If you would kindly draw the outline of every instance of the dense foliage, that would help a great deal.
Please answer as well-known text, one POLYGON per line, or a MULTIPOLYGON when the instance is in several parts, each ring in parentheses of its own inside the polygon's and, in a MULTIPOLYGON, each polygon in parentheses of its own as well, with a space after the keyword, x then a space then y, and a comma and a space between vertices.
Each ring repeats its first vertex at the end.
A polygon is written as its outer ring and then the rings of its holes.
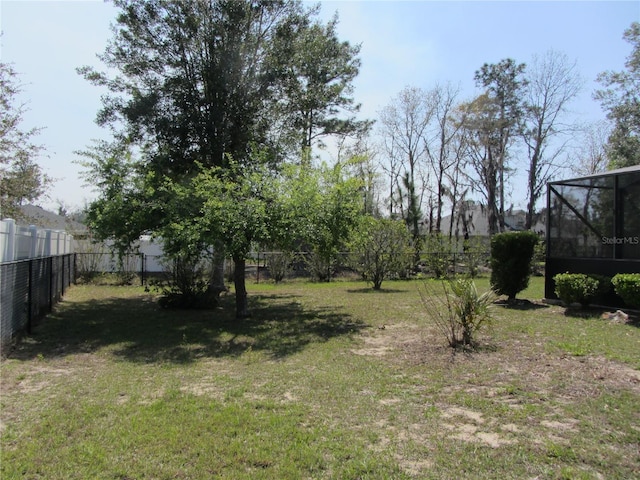
POLYGON ((16 105, 16 98, 22 90, 17 81, 17 73, 10 65, 0 62, 0 218, 8 218, 21 219, 20 206, 40 198, 45 192, 48 185, 51 181, 36 162, 38 156, 44 148, 33 141, 40 130, 36 128, 25 131, 21 125, 25 110, 22 105, 16 105))
POLYGON ((496 293, 508 296, 510 300, 515 299, 516 295, 527 287, 531 273, 531 264, 535 246, 538 241, 538 235, 530 231, 521 232, 507 232, 494 235, 491 240, 491 284, 496 293))
POLYGON ((595 98, 600 101, 607 113, 608 118, 613 122, 613 129, 608 139, 607 151, 610 163, 610 167, 617 168, 635 165, 640 165, 640 23, 636 21, 624 33, 624 39, 632 45, 632 51, 625 63, 626 70, 619 72, 603 72, 598 79, 603 84, 605 88, 595 93, 595 98))
POLYGON ((621 297, 626 304, 632 307, 640 308, 640 273, 634 274, 616 274, 611 280, 616 294, 621 297))
POLYGON ((352 196, 350 188, 336 181, 328 191, 317 181, 312 188, 321 188, 311 209, 303 209, 304 221, 284 216, 278 208, 286 193, 294 191, 293 178, 285 173, 287 163, 303 162, 312 174, 309 147, 325 135, 347 136, 367 128, 368 123, 353 119, 359 107, 353 101, 351 83, 359 71, 358 48, 337 39, 335 18, 325 26, 314 18, 318 9, 305 9, 298 0, 230 0, 211 2, 177 2, 158 0, 114 0, 119 11, 112 38, 100 58, 110 73, 104 73, 88 66, 78 70, 87 80, 110 90, 97 117, 98 124, 113 129, 113 143, 97 143, 84 152, 88 179, 100 188, 101 196, 89 206, 89 221, 99 239, 110 239, 121 254, 131 248, 143 232, 162 237, 167 256, 183 265, 194 265, 211 256, 217 266, 211 270, 210 287, 197 289, 209 293, 222 287, 221 263, 226 255, 234 260, 238 316, 247 316, 244 262, 255 241, 273 245, 293 242, 294 224, 318 227, 311 237, 321 258, 329 258, 346 235, 344 224, 353 218, 341 208, 352 196))
POLYGON ((555 275, 553 279, 555 283, 555 293, 562 302, 569 306, 575 303, 579 303, 583 307, 588 305, 599 293, 602 289, 600 279, 590 275, 578 273, 564 273, 555 275))
POLYGON ((411 238, 404 222, 397 220, 375 218, 367 216, 362 219, 350 245, 352 256, 352 261, 357 270, 362 274, 363 278, 372 284, 374 290, 379 290, 384 280, 394 276, 402 276, 411 264, 411 257, 413 253, 411 246, 411 238))

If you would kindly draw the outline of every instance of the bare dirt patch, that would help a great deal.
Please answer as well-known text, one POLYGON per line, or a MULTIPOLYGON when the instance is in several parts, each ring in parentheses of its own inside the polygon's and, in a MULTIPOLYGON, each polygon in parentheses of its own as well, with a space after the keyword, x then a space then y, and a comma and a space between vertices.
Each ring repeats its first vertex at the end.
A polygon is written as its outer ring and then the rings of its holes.
MULTIPOLYGON (((491 397, 499 395, 501 386, 520 385, 528 391, 535 392, 543 398, 549 395, 567 399, 584 398, 606 389, 626 389, 640 395, 640 372, 626 365, 598 356, 577 356, 550 353, 544 348, 546 338, 515 338, 499 345, 492 345, 490 337, 480 338, 480 348, 472 352, 457 352, 446 346, 442 336, 435 332, 413 326, 393 325, 381 330, 372 330, 364 340, 366 347, 360 350, 360 354, 385 355, 394 352, 390 360, 411 365, 427 365, 433 369, 450 370, 454 368, 464 369, 465 364, 492 374, 491 383, 474 385, 471 381, 464 387, 468 393, 477 393, 491 397)), ((457 389, 460 385, 451 384, 448 388, 457 389)), ((508 395, 504 399, 508 404, 511 400, 508 395)))
MULTIPOLYGON (((384 356, 386 362, 396 364, 403 372, 408 368, 425 371, 431 376, 442 379, 438 389, 432 389, 435 415, 431 423, 427 420, 411 425, 403 431, 392 432, 387 426, 387 435, 400 444, 432 444, 437 435, 428 430, 435 428, 451 440, 485 446, 495 449, 507 448, 520 443, 528 445, 534 444, 544 451, 546 444, 571 446, 573 437, 580 434, 580 421, 572 417, 572 406, 605 393, 627 391, 640 396, 640 372, 624 364, 598 356, 572 356, 553 348, 547 348, 547 339, 541 336, 523 334, 496 345, 492 344, 490 335, 480 339, 480 348, 469 353, 451 350, 437 330, 401 325, 387 325, 382 329, 371 329, 363 339, 363 347, 353 352, 358 354, 384 356), (474 402, 478 404, 478 409, 473 408, 474 402)), ((427 463, 421 463, 414 457, 408 456, 400 461, 402 468, 413 475, 418 475, 432 467, 427 463)), ((382 399, 380 405, 391 406, 398 405, 392 399, 382 399)))

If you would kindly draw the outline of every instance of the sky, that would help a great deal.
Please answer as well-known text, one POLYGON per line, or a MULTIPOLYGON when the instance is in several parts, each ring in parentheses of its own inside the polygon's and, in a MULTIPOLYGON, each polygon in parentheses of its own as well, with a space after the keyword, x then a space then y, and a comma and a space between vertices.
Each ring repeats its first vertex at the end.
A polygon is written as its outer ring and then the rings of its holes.
MULTIPOLYGON (((640 1, 450 1, 332 0, 321 2, 320 18, 327 22, 337 10, 339 18, 338 32, 341 39, 361 46, 360 56, 362 64, 359 75, 354 82, 356 101, 362 104, 360 117, 375 120, 379 112, 406 86, 428 88, 448 82, 461 88, 461 99, 470 99, 479 92, 473 79, 475 72, 485 63, 496 63, 508 57, 525 64, 551 50, 565 54, 573 61, 584 82, 583 89, 571 106, 573 118, 581 122, 598 121, 606 115, 592 98, 593 91, 601 86, 595 80, 600 71, 621 71, 632 47, 622 39, 623 32, 633 21, 640 21, 640 1)), ((105 92, 89 83, 76 73, 76 68, 86 65, 102 67, 96 55, 103 52, 111 33, 110 27, 117 13, 112 4, 98 0, 0 0, 0 62, 11 63, 20 76, 23 91, 18 101, 27 104, 22 128, 43 127, 36 141, 45 146, 46 152, 36 161, 54 181, 46 197, 36 203, 55 212, 61 204, 71 211, 79 209, 98 195, 95 189, 80 178, 79 156, 73 153, 90 145, 93 139, 108 138, 108 131, 97 126, 94 121, 101 104, 100 97, 105 92)), ((516 194, 525 190, 519 186, 515 177, 515 206, 524 206, 524 199, 516 194)))

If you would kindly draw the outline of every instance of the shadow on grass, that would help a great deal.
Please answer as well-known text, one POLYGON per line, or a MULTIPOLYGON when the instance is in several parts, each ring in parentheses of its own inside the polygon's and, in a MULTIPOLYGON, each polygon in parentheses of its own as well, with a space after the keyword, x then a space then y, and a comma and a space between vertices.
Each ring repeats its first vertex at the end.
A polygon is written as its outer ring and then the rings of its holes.
POLYGON ((628 318, 625 320, 614 315, 613 318, 607 318, 606 315, 614 314, 618 309, 614 307, 609 308, 603 307, 588 306, 580 308, 573 307, 564 309, 564 316, 567 317, 586 320, 597 320, 606 321, 633 326, 640 329, 640 316, 633 313, 626 312, 628 318))
POLYGON ((382 288, 378 290, 373 289, 373 287, 362 287, 364 288, 352 289, 347 289, 347 293, 368 294, 385 294, 400 293, 404 293, 407 291, 405 290, 386 288, 382 288))
POLYGON ((39 357, 52 358, 81 353, 91 353, 103 348, 110 348, 113 355, 132 362, 151 363, 157 362, 186 363, 205 357, 239 356, 248 350, 265 352, 273 358, 282 358, 302 350, 309 344, 326 341, 334 337, 351 335, 367 327, 363 322, 351 320, 349 315, 334 308, 304 308, 295 296, 261 295, 250 296, 252 318, 236 321, 233 309, 233 295, 222 299, 220 308, 213 310, 168 310, 160 308, 150 295, 131 298, 113 298, 74 303, 63 303, 34 329, 33 334, 18 344, 9 356, 24 360, 39 357))
POLYGON ((516 299, 514 300, 500 300, 495 302, 495 305, 500 306, 512 310, 528 311, 533 310, 547 309, 551 307, 546 304, 534 302, 526 299, 516 299))

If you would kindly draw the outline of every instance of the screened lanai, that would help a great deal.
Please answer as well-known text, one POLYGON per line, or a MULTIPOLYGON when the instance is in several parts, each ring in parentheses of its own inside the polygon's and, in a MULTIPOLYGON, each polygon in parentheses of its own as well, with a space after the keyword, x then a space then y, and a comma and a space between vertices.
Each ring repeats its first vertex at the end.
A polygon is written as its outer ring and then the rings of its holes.
MULTIPOLYGON (((618 273, 640 273, 640 165, 578 178, 549 183, 547 195, 547 219, 545 289, 546 298, 555 299, 553 276, 563 272, 595 274, 611 277, 618 273)), ((604 300, 613 307, 621 302, 613 293, 604 300)))

